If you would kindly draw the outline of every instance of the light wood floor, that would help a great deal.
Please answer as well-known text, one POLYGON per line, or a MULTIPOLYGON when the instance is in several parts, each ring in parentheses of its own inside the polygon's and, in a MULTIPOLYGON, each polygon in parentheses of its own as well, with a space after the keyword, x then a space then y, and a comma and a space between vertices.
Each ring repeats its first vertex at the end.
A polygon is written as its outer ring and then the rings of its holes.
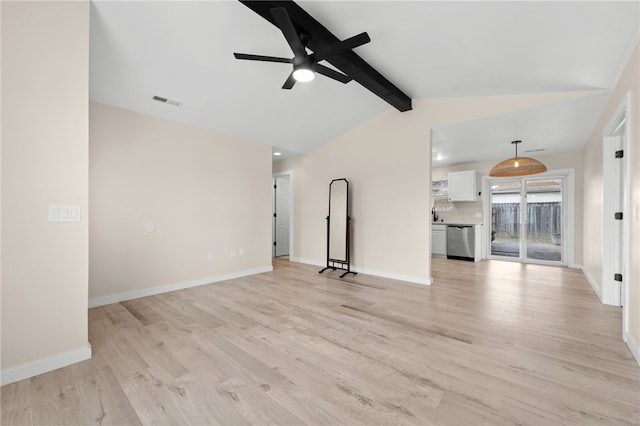
POLYGON ((476 263, 433 259, 433 287, 402 283, 360 274, 340 280, 336 271, 318 275, 318 268, 274 259, 274 272, 91 309, 89 327, 93 359, 2 388, 2 424, 200 425, 211 424, 343 425, 564 424, 640 424, 640 369, 621 339, 621 309, 601 305, 579 270, 493 261, 476 263))

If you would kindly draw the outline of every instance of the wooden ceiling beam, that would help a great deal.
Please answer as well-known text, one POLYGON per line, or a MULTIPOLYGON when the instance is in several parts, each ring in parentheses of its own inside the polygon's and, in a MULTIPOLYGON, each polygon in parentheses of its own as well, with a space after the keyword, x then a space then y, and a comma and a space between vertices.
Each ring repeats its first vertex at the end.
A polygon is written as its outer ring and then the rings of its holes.
MULTIPOLYGON (((351 50, 333 56, 325 60, 344 73, 400 111, 404 112, 412 109, 411 98, 404 93, 359 56, 351 50)), ((277 26, 271 12, 271 8, 284 7, 287 11, 298 33, 308 33, 311 37, 309 48, 315 52, 341 41, 326 28, 293 1, 256 1, 238 0, 243 4, 275 26, 277 26)))

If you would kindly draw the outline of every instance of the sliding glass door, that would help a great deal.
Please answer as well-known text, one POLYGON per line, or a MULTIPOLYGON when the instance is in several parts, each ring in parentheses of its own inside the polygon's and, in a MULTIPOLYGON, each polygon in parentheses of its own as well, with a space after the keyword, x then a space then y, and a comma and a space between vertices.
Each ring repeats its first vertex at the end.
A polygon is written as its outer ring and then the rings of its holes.
POLYGON ((519 258, 521 252, 520 248, 521 244, 520 238, 521 232, 521 188, 522 184, 520 180, 514 181, 502 181, 494 183, 491 187, 491 243, 490 254, 494 256, 515 258, 519 258))
POLYGON ((562 262, 562 179, 543 179, 533 180, 525 180, 526 222, 525 242, 526 248, 526 259, 556 262, 562 262))
POLYGON ((506 258, 516 260, 549 263, 563 263, 563 195, 564 177, 547 177, 529 178, 494 179, 490 181, 490 258, 506 258))

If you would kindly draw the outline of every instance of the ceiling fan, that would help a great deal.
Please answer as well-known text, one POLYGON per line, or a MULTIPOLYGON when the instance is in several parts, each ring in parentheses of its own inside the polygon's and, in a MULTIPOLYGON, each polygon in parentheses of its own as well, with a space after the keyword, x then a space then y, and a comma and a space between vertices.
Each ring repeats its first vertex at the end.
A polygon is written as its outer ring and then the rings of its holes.
POLYGON ((339 54, 349 51, 354 48, 370 42, 368 34, 364 32, 344 40, 339 41, 312 53, 306 51, 312 37, 307 33, 298 33, 285 7, 270 8, 271 14, 284 36, 294 54, 294 58, 287 58, 240 53, 234 53, 235 59, 293 64, 293 69, 281 89, 291 89, 297 81, 304 82, 311 81, 317 72, 318 73, 345 84, 352 80, 352 77, 318 63, 318 62, 339 54))

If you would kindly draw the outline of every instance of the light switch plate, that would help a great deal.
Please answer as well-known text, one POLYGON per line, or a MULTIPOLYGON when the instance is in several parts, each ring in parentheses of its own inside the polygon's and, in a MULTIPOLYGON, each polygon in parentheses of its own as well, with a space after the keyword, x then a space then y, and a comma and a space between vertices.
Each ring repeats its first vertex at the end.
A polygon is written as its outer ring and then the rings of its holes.
POLYGON ((78 205, 48 205, 48 222, 81 222, 81 207, 78 205))

